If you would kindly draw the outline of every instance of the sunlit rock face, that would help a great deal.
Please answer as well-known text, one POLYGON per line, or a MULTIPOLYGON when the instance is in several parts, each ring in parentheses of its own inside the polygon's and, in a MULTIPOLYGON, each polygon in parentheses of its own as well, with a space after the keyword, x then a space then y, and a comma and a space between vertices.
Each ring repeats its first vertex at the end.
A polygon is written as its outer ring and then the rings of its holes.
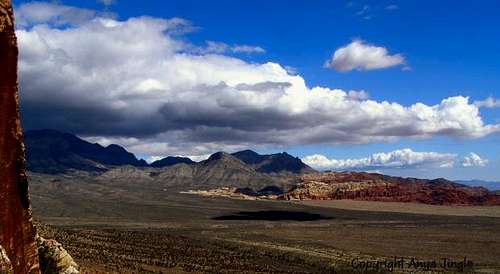
POLYGON ((10 260, 14 273, 40 273, 37 249, 35 240, 36 232, 32 222, 30 200, 28 190, 28 183, 25 168, 25 160, 22 130, 20 122, 17 71, 18 48, 14 28, 14 18, 11 0, 0 0, 0 125, 0 244, 5 250, 6 255, 10 260))
POLYGON ((5 250, 1 245, 0 248, 0 273, 11 274, 13 274, 13 270, 12 265, 9 259, 5 250))
POLYGON ((40 257, 40 261, 42 272, 43 273, 74 274, 79 274, 79 271, 77 270, 78 266, 74 261, 70 254, 66 251, 60 243, 52 239, 45 239, 42 237, 37 238, 38 245, 38 249, 40 257))
POLYGON ((500 205, 500 195, 493 193, 482 187, 471 187, 459 184, 443 179, 437 179, 433 180, 395 177, 379 174, 360 172, 329 172, 325 173, 309 174, 301 176, 301 182, 293 189, 278 198, 288 200, 335 200, 346 199, 375 201, 398 202, 413 202, 429 204, 446 205, 500 205))

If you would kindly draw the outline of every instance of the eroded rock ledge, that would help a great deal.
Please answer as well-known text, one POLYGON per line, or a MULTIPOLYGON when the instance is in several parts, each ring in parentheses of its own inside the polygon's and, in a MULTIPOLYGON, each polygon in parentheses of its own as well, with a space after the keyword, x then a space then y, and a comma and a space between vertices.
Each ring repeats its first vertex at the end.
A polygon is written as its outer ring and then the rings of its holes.
POLYGON ((38 237, 37 241, 41 267, 43 273, 75 274, 79 274, 78 265, 74 261, 70 254, 66 251, 60 243, 55 240, 49 239, 45 239, 42 237, 38 237))

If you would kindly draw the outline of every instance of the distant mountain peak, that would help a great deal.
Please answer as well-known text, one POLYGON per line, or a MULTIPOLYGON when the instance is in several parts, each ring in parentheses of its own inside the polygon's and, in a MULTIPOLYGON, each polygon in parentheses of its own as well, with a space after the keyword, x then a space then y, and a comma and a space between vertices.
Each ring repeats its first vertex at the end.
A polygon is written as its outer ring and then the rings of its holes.
POLYGON ((170 166, 181 163, 188 164, 194 164, 197 162, 192 161, 190 158, 186 157, 173 156, 169 156, 159 160, 155 161, 149 165, 152 167, 165 167, 170 166))
POLYGON ((211 155, 210 156, 207 160, 209 161, 218 160, 229 157, 233 157, 231 155, 225 152, 219 151, 221 152, 217 152, 211 155))
POLYGON ((239 151, 235 153, 233 153, 233 155, 235 154, 239 154, 244 155, 242 154, 249 155, 257 155, 257 156, 261 155, 256 152, 252 150, 248 149, 245 150, 239 151))
POLYGON ((500 182, 496 181, 490 181, 473 179, 471 180, 455 180, 456 183, 458 183, 470 186, 479 187, 484 187, 492 191, 499 191, 500 189, 500 182))
POLYGON ((264 155, 259 154, 251 150, 244 150, 231 154, 235 157, 239 159, 247 164, 252 165, 257 171, 265 173, 272 173, 289 172, 298 174, 303 173, 313 172, 314 170, 301 161, 300 159, 291 155, 286 152, 264 155))
MULTIPOLYGON (((182 163, 190 165, 197 163, 186 157, 169 156, 149 164, 142 159, 138 159, 124 148, 116 144, 111 144, 105 147, 96 143, 92 144, 72 134, 60 132, 56 130, 45 129, 25 132, 25 139, 28 157, 28 166, 31 171, 46 173, 61 173, 71 169, 89 171, 104 171, 110 166, 129 165, 139 167, 149 166, 158 168, 170 166, 182 163)), ((291 173, 298 174, 314 172, 312 168, 303 163, 300 159, 285 152, 274 154, 262 155, 252 150, 249 149, 230 154, 221 151, 213 154, 206 160, 200 163, 205 164, 213 162, 224 163, 224 166, 237 166, 262 173, 291 173)))
POLYGON ((109 145, 105 148, 110 149, 114 149, 119 150, 126 151, 124 148, 116 144, 111 144, 109 145))
POLYGON ((122 147, 115 144, 104 147, 99 144, 93 144, 81 139, 73 134, 63 133, 56 130, 45 129, 41 130, 26 131, 25 136, 25 141, 27 150, 28 170, 46 173, 62 173, 72 169, 76 170, 95 171, 104 171, 107 166, 127 165, 138 166, 147 166, 146 161, 137 159, 132 153, 127 151, 122 147))
POLYGON ((266 156, 258 154, 258 153, 252 150, 245 150, 233 153, 232 154, 232 155, 242 161, 247 164, 257 164, 261 162, 265 159, 266 156))

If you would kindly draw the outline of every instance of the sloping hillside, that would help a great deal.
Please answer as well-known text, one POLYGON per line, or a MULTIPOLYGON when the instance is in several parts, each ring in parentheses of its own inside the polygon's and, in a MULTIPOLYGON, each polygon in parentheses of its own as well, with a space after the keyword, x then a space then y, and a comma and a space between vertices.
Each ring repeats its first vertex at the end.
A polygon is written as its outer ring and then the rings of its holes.
POLYGON ((273 173, 288 172, 298 174, 314 172, 312 168, 302 162, 298 157, 294 157, 286 152, 274 154, 264 155, 259 154, 251 150, 244 150, 231 154, 235 157, 239 159, 245 163, 251 166, 256 170, 260 172, 267 173, 273 173))
POLYGON ((138 160, 132 153, 128 152, 120 146, 114 144, 104 147, 98 144, 93 144, 83 140, 71 134, 59 132, 54 130, 37 130, 25 132, 25 142, 27 151, 28 169, 32 171, 46 173, 62 173, 72 169, 76 170, 95 171, 103 171, 107 169, 106 166, 118 166, 122 165, 143 166, 148 166, 144 160, 138 160))

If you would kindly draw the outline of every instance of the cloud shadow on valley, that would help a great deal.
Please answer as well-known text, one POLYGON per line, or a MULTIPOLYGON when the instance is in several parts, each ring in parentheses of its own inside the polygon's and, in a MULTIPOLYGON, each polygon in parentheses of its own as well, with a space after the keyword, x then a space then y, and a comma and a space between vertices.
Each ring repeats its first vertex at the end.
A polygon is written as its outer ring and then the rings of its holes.
POLYGON ((211 219, 216 220, 252 220, 275 221, 308 221, 329 220, 334 218, 313 213, 292 211, 280 211, 269 210, 265 211, 242 211, 229 215, 218 216, 211 219))

